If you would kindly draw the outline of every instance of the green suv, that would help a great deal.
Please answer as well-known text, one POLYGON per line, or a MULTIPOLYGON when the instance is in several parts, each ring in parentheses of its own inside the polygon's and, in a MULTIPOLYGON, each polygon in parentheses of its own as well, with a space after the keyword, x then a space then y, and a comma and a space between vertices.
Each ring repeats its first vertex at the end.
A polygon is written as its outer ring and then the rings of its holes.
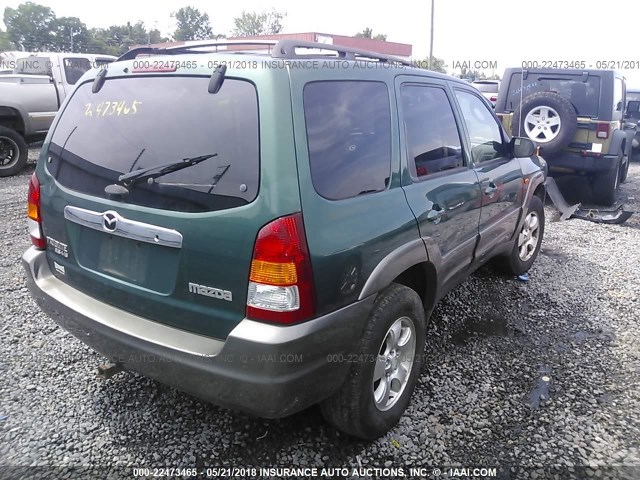
POLYGON ((636 125, 625 121, 626 93, 626 82, 622 75, 611 70, 535 69, 508 68, 504 73, 495 109, 506 130, 514 135, 526 135, 540 147, 540 153, 548 163, 549 172, 555 176, 566 174, 588 176, 591 182, 594 202, 610 206, 616 199, 619 184, 625 181, 628 173, 630 156, 636 125))
POLYGON ((202 47, 134 50, 99 73, 87 72, 61 109, 44 144, 29 187, 28 222, 33 245, 23 256, 30 290, 41 308, 64 328, 109 359, 110 368, 135 371, 215 403, 269 418, 287 416, 318 402, 327 420, 340 430, 364 438, 377 438, 395 425, 408 405, 422 366, 427 320, 439 298, 491 258, 516 275, 529 270, 539 251, 544 231, 545 165, 529 139, 509 138, 480 92, 462 80, 414 68, 404 60, 336 46, 285 40, 273 45, 270 54, 246 53, 246 44, 224 43, 225 53, 209 53, 202 47))

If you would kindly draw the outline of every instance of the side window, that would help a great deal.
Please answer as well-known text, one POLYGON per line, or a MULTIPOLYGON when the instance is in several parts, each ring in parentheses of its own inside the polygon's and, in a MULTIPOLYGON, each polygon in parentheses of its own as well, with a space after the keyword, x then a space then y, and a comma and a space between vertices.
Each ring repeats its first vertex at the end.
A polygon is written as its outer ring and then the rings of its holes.
POLYGON ((614 108, 614 112, 622 112, 623 108, 623 94, 624 96, 623 88, 623 84, 621 78, 614 78, 614 103, 613 101, 614 108))
POLYGON ((66 80, 69 85, 74 85, 80 78, 83 74, 91 68, 91 63, 89 59, 83 58, 78 58, 73 57, 69 58, 64 58, 64 68, 66 80))
POLYGON ((313 185, 317 193, 328 199, 337 200, 385 190, 389 181, 391 166, 391 123, 389 95, 387 85, 381 82, 353 81, 324 81, 308 83, 304 88, 303 98, 310 166, 313 185))
POLYGON ((504 156, 504 152, 503 139, 497 122, 487 106, 482 100, 473 94, 457 89, 455 91, 470 139, 471 149, 471 155, 474 163, 489 161, 504 156))
POLYGON ((446 170, 464 166, 460 137, 451 105, 444 90, 438 87, 407 84, 401 86, 402 115, 405 128, 410 170, 414 176, 421 177, 446 170))

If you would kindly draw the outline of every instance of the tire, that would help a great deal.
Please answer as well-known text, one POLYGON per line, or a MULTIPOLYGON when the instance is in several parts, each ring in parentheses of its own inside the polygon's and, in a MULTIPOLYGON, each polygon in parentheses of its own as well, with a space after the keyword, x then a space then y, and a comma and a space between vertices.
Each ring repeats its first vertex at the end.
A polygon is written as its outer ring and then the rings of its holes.
POLYGON ((601 174, 595 176, 592 181, 593 201, 599 205, 608 206, 614 203, 619 186, 621 174, 620 170, 621 164, 621 160, 619 159, 614 168, 601 174))
POLYGON ((13 130, 5 127, 0 127, 0 177, 5 177, 14 175, 18 173, 25 167, 28 157, 28 146, 26 142, 20 134, 13 130))
POLYGON ((545 223, 544 208, 542 200, 538 197, 534 195, 531 199, 524 221, 516 238, 513 250, 506 256, 501 256, 496 259, 498 268, 505 273, 516 275, 521 275, 529 270, 537 258, 543 240, 545 223), (537 226, 532 226, 532 219, 537 217, 537 226), (525 243, 529 242, 534 239, 533 243, 529 243, 525 247, 525 243), (523 255, 524 250, 527 254, 523 255))
POLYGON ((538 92, 524 98, 521 105, 517 106, 513 113, 511 128, 512 136, 528 136, 536 145, 540 147, 541 155, 550 157, 557 154, 573 140, 577 129, 577 117, 575 109, 569 100, 555 93, 549 92, 538 92), (552 124, 556 116, 559 120, 557 126, 552 124), (550 111, 552 115, 548 116, 550 111))
POLYGON ((373 440, 385 434, 396 425, 408 405, 423 364, 423 352, 425 343, 426 327, 425 311, 421 299, 413 289, 397 284, 392 284, 379 295, 370 314, 361 342, 357 362, 351 364, 351 369, 346 381, 333 396, 323 401, 320 406, 324 418, 337 429, 350 435, 364 439, 373 440), (408 373, 403 387, 398 378, 390 382, 386 380, 404 371, 408 373), (390 390, 384 390, 387 384, 399 394, 392 398, 390 390), (400 335, 391 333, 393 325, 393 331, 400 331, 400 335), (379 380, 374 379, 375 375, 381 375, 379 380), (389 361, 384 363, 385 355, 389 361), (394 351, 400 355, 393 356, 394 351), (399 337, 399 341, 393 342, 399 337))
POLYGON ((627 179, 630 161, 630 157, 627 157, 626 161, 620 172, 620 177, 619 182, 620 184, 624 183, 627 179))

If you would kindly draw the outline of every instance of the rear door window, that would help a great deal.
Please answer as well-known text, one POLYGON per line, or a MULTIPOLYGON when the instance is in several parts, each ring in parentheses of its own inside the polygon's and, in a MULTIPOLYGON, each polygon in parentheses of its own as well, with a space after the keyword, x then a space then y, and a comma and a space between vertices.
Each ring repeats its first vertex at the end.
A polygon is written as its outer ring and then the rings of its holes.
POLYGON ((401 86, 402 118, 405 127, 409 168, 413 177, 424 177, 428 175, 464 166, 464 162, 460 137, 451 104, 444 89, 436 86, 406 84, 401 86))
POLYGON ((195 165, 131 186, 125 202, 168 210, 193 212, 210 211, 245 205, 257 197, 259 178, 259 146, 257 93, 254 85, 246 81, 227 78, 217 95, 207 93, 209 77, 156 76, 107 79, 99 93, 92 93, 92 82, 80 85, 62 114, 51 139, 50 154, 52 161, 46 166, 62 185, 76 191, 108 199, 104 188, 117 182, 120 175, 139 169, 157 167, 203 155, 217 155, 195 165))
POLYGON ((569 100, 575 108, 578 115, 592 117, 597 117, 600 94, 600 77, 591 75, 584 79, 582 75, 564 75, 560 76, 538 75, 530 73, 524 81, 521 74, 512 75, 509 85, 506 107, 507 111, 514 111, 519 104, 521 99, 538 92, 550 92, 555 93, 569 100))
POLYGON ((304 87, 304 106, 310 166, 313 185, 317 193, 328 199, 337 200, 385 190, 389 181, 391 165, 391 124, 389 94, 386 84, 379 82, 353 81, 311 82, 304 87))

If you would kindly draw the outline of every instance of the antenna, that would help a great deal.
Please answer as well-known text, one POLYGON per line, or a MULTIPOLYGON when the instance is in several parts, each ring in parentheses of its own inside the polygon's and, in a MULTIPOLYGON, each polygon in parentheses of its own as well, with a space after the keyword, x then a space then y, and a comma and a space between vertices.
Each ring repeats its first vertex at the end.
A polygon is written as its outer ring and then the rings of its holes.
POLYGON ((520 137, 522 136, 521 132, 522 128, 522 111, 523 91, 524 69, 521 71, 520 94, 519 115, 519 125, 518 136, 520 137))

